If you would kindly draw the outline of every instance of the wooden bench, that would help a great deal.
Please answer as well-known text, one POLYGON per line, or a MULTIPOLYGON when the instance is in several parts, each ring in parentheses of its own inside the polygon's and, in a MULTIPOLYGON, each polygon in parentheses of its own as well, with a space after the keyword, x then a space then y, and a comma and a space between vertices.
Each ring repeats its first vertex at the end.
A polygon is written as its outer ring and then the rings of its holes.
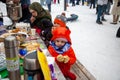
MULTIPOLYGON (((76 62, 72 67, 71 71, 76 74, 77 78, 76 80, 97 80, 95 78, 84 66, 77 60, 76 62)), ((48 52, 47 48, 44 43, 41 39, 38 39, 38 42, 42 44, 43 44, 43 52, 48 56, 52 56, 49 54, 49 50, 48 52)), ((61 74, 61 71, 57 70, 58 71, 57 74, 58 80, 64 80, 63 74, 61 74)), ((65 79, 68 80, 70 79, 65 79)), ((58 67, 57 69, 59 69, 58 67)))
MULTIPOLYGON (((95 78, 84 66, 77 60, 75 64, 72 66, 71 71, 76 74, 77 78, 76 80, 97 80, 95 78)), ((67 80, 68 80, 68 79, 67 78, 67 80)))

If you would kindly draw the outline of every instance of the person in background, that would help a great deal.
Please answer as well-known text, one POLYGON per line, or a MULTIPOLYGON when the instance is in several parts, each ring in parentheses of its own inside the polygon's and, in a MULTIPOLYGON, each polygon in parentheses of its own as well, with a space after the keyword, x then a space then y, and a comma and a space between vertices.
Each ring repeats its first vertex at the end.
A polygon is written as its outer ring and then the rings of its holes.
POLYGON ((90 0, 90 9, 91 9, 93 5, 93 10, 95 8, 96 2, 95 0, 90 0))
POLYGON ((98 24, 102 24, 102 21, 106 21, 106 18, 105 20, 104 16, 107 6, 107 4, 108 0, 98 0, 97 3, 97 18, 96 23, 98 24))
POLYGON ((112 24, 117 24, 118 20, 119 20, 120 12, 120 0, 114 0, 114 1, 111 13, 113 16, 113 22, 110 23, 112 24))
MULTIPOLYGON (((1 7, 0 10, 0 26, 4 25, 3 24, 3 14, 1 10, 1 7)), ((0 2, 1 3, 5 3, 4 0, 3 0, 1 1, 0 2)))
POLYGON ((0 0, 1 2, 6 3, 6 0, 0 0))
POLYGON ((90 0, 86 0, 87 4, 88 7, 90 4, 90 0))
POLYGON ((69 29, 69 27, 65 24, 69 21, 74 21, 78 19, 78 15, 74 14, 70 14, 70 17, 66 17, 66 15, 63 11, 61 14, 62 15, 57 15, 55 19, 54 20, 54 24, 58 24, 63 27, 65 27, 69 29))
POLYGON ((72 6, 75 6, 75 0, 72 0, 72 6))
POLYGON ((3 19, 0 15, 0 26, 4 25, 3 24, 3 19))
POLYGON ((70 80, 76 80, 76 75, 74 73, 70 72, 71 66, 76 62, 76 58, 73 48, 71 46, 70 32, 67 28, 63 27, 60 27, 56 28, 56 29, 52 31, 53 36, 52 36, 49 47, 48 48, 49 51, 52 56, 56 58, 55 59, 56 62, 63 74, 66 78, 70 78, 70 80))
POLYGON ((58 4, 60 4, 60 0, 58 0, 58 4))
POLYGON ((21 5, 22 9, 22 18, 20 18, 18 22, 30 22, 30 18, 31 14, 29 11, 29 6, 31 2, 29 1, 31 0, 20 0, 21 5))
POLYGON ((64 0, 66 1, 66 7, 69 7, 68 0, 64 0))
MULTIPOLYGON (((67 20, 66 16, 65 18, 65 13, 61 13, 61 15, 57 15, 54 20, 54 24, 56 27, 56 25, 64 27, 67 27, 68 28, 66 24, 67 20)), ((53 25, 53 27, 54 27, 54 26, 53 25)))
MULTIPOLYGON (((47 35, 47 39, 50 41, 52 37, 52 31, 59 27, 64 27, 68 29, 69 31, 69 29, 66 25, 66 20, 65 13, 60 14, 62 15, 57 15, 54 20, 54 24, 53 25, 50 33, 48 34, 47 35)), ((49 47, 49 44, 48 45, 49 47)))
POLYGON ((31 23, 31 27, 36 29, 36 31, 41 37, 45 43, 47 47, 49 40, 47 38, 47 33, 48 35, 51 31, 51 29, 53 25, 51 15, 49 12, 50 11, 45 10, 40 4, 41 3, 35 2, 34 1, 31 5, 30 3, 29 10, 32 15, 30 19, 31 23))
POLYGON ((44 4, 45 0, 40 0, 41 7, 42 6, 46 5, 45 4, 45 2, 44 4))
POLYGON ((51 0, 46 0, 46 2, 49 12, 51 12, 51 0))
POLYGON ((53 3, 56 4, 56 0, 53 0, 53 3))
POLYGON ((80 1, 81 0, 76 0, 76 5, 79 5, 80 1))
POLYGON ((110 15, 110 12, 109 14, 111 7, 112 3, 113 5, 113 0, 108 0, 106 11, 105 13, 106 15, 110 15))
POLYGON ((20 0, 21 5, 25 5, 29 6, 31 3, 31 1, 29 0, 20 0))
POLYGON ((82 0, 82 4, 84 7, 84 4, 86 0, 82 0))

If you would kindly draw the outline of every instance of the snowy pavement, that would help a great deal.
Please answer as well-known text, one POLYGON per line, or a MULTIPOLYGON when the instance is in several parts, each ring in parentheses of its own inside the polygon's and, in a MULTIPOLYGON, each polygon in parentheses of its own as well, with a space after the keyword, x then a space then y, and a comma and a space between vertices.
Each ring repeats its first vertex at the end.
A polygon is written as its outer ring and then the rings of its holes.
MULTIPOLYGON (((71 31, 72 46, 76 54, 77 58, 86 68, 96 79, 97 80, 120 80, 120 43, 120 38, 116 38, 116 34, 117 30, 120 26, 120 23, 116 24, 118 25, 113 25, 109 23, 112 22, 112 15, 105 15, 105 19, 106 17, 107 21, 102 23, 104 24, 102 25, 100 25, 96 24, 96 13, 95 9, 89 9, 89 7, 87 6, 82 6, 81 4, 73 7, 72 7, 70 3, 69 6, 65 12, 64 10, 63 0, 61 0, 61 3, 59 4, 52 4, 52 8, 51 12, 53 20, 54 20, 55 16, 64 12, 66 13, 67 18, 68 17, 73 13, 78 15, 79 17, 77 21, 72 22, 68 22, 67 24, 71 31)), ((31 0, 32 2, 35 1, 41 1, 39 0, 31 0)), ((47 7, 45 6, 43 7, 47 9, 47 7)))

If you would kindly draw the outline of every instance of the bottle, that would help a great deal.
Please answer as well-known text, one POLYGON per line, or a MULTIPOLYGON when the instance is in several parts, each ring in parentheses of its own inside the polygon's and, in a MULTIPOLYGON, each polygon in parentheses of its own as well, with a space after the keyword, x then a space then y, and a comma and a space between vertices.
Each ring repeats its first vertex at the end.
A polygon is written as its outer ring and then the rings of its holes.
POLYGON ((19 71, 20 67, 19 69, 19 63, 18 50, 18 43, 15 36, 9 36, 5 38, 4 43, 5 49, 6 61, 8 73, 8 76, 10 80, 21 80, 20 73, 20 69, 19 71))

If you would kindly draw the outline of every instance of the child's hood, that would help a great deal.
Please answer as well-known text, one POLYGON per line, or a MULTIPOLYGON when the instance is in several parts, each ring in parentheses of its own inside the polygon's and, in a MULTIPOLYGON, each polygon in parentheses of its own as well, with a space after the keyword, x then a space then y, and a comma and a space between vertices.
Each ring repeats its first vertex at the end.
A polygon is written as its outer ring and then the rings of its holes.
POLYGON ((59 27, 55 29, 55 31, 54 29, 52 33, 53 35, 51 39, 52 41, 56 39, 57 38, 63 38, 67 39, 67 40, 71 45, 70 33, 71 33, 70 30, 66 29, 68 28, 63 27, 59 27))

